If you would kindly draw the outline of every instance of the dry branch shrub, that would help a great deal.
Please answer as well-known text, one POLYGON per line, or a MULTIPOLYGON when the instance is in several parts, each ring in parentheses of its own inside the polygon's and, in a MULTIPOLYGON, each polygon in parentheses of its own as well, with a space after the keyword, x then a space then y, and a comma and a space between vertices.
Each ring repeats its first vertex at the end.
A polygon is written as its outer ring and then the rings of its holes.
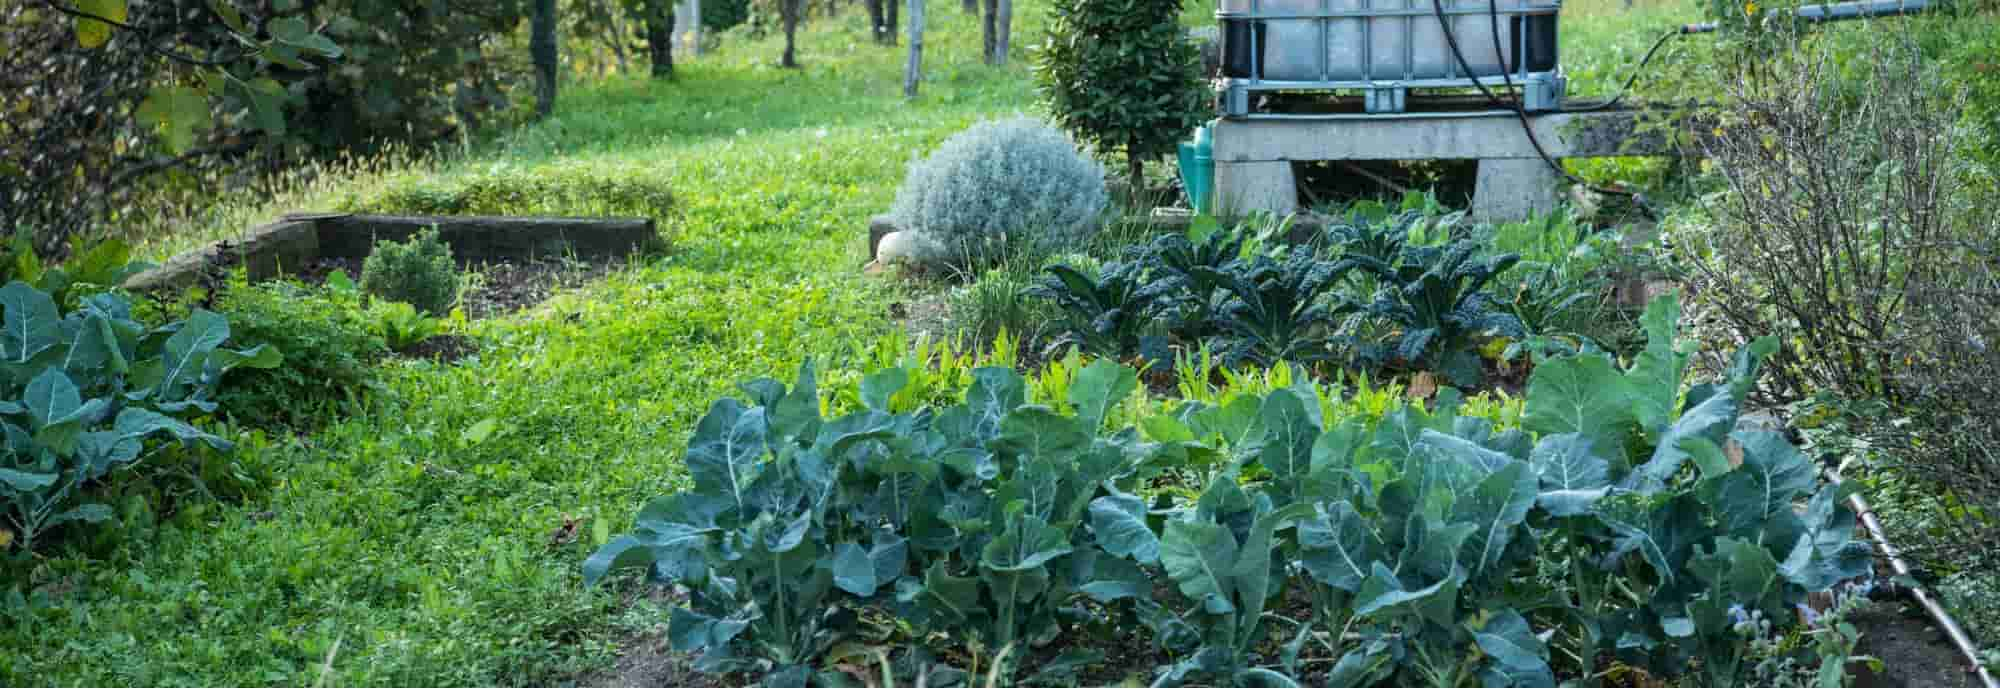
POLYGON ((1698 144, 1727 190, 1705 202, 1711 224, 1684 233, 1694 253, 1688 260, 1699 292, 1743 339, 1773 334, 1788 340, 1777 361, 1775 399, 1801 399, 1821 389, 1893 397, 1902 392, 1890 379, 1918 338, 1902 320, 1914 305, 1913 291, 1944 286, 1967 256, 1957 225, 1970 220, 1954 214, 1965 206, 1955 185, 1962 97, 1945 91, 1912 47, 1892 42, 1874 45, 1857 81, 1842 76, 1830 52, 1797 45, 1773 60, 1772 69, 1732 87, 1731 109, 1714 115, 1717 125, 1698 144))
POLYGON ((1782 402, 1818 397, 1859 412, 1858 433, 1884 467, 1931 498, 1929 542, 1898 543, 1941 563, 2000 537, 2000 228, 1982 188, 1966 186, 1979 175, 1960 144, 1974 142, 1961 123, 1965 92, 1941 79, 1907 38, 1885 33, 1883 40, 1843 61, 1826 49, 1795 45, 1757 79, 1733 87, 1734 108, 1698 142, 1727 190, 1705 202, 1709 225, 1683 232, 1691 250, 1690 268, 1701 297, 1731 332, 1747 339, 1772 334, 1785 339, 1766 398, 1782 402))

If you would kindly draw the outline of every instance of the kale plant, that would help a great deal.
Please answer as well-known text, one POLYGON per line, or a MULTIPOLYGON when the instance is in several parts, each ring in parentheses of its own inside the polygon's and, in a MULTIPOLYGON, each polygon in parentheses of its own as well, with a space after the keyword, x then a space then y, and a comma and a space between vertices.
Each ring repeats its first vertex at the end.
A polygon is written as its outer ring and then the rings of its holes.
POLYGON ((1329 307, 1320 298, 1333 290, 1348 266, 1344 263, 1319 260, 1310 249, 1299 248, 1282 258, 1265 255, 1235 262, 1217 271, 1195 271, 1208 284, 1223 289, 1229 297, 1217 311, 1216 323, 1231 336, 1222 344, 1224 355, 1238 361, 1254 361, 1266 364, 1282 361, 1309 363, 1331 358, 1331 330, 1338 316, 1353 309, 1350 304, 1337 300, 1329 307))
POLYGON ((1161 344, 1158 338, 1149 339, 1146 333, 1162 300, 1171 290, 1171 286, 1149 282, 1148 270, 1141 262, 1108 262, 1095 275, 1061 263, 1044 267, 1044 276, 1028 289, 1030 294, 1053 302, 1060 311, 1058 346, 1071 345, 1097 356, 1119 358, 1129 357, 1136 351, 1161 344))
POLYGON ((1156 288, 1154 298, 1169 329, 1182 338, 1201 338, 1220 332, 1215 318, 1223 301, 1219 273, 1241 256, 1251 232, 1246 226, 1230 229, 1215 228, 1202 234, 1192 230, 1185 234, 1171 233, 1160 236, 1148 245, 1143 254, 1161 273, 1152 283, 1156 288))
POLYGON ((1438 371, 1457 386, 1475 386, 1481 378, 1477 344, 1489 334, 1518 338, 1526 335, 1517 317, 1503 311, 1483 289, 1518 261, 1518 255, 1483 255, 1484 240, 1466 237, 1446 244, 1402 248, 1392 260, 1356 253, 1345 254, 1342 260, 1376 279, 1379 285, 1374 297, 1365 304, 1356 304, 1359 319, 1376 322, 1394 330, 1389 339, 1364 345, 1360 353, 1365 360, 1380 364, 1396 362, 1438 371))

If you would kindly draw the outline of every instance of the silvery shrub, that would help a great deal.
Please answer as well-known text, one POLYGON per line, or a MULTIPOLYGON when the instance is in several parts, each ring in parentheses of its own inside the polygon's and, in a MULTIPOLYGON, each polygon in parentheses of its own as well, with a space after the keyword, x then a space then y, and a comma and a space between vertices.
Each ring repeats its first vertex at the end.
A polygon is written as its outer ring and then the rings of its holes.
POLYGON ((1078 149, 1064 133, 1034 118, 981 122, 947 139, 933 154, 911 165, 890 215, 902 227, 930 237, 951 259, 939 263, 979 264, 1018 252, 1070 246, 1089 238, 1099 226, 1109 201, 1102 167, 1078 149))

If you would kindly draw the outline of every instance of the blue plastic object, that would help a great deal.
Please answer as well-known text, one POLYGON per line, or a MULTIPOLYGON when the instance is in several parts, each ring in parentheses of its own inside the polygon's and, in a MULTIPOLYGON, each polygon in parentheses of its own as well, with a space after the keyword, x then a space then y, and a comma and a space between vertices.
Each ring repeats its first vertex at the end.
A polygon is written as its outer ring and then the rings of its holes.
POLYGON ((1213 166, 1210 126, 1205 124, 1195 130, 1193 141, 1179 143, 1178 149, 1180 173, 1184 191, 1196 214, 1212 214, 1213 166))

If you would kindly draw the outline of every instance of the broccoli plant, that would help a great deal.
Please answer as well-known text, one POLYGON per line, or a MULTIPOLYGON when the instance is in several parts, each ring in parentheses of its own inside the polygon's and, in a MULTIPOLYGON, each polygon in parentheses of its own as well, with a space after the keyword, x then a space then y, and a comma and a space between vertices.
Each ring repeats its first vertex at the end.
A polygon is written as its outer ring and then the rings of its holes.
POLYGON ((225 316, 199 309, 185 320, 150 329, 133 319, 129 301, 109 292, 82 298, 76 310, 64 316, 50 294, 17 281, 0 288, 0 306, 4 306, 4 328, 0 328, 0 423, 0 513, 7 527, 0 527, 0 540, 31 550, 42 535, 67 523, 98 523, 113 517, 109 506, 90 502, 89 486, 144 462, 162 438, 227 450, 231 443, 186 423, 183 418, 215 412, 214 391, 225 373, 238 366, 275 367, 282 358, 268 345, 240 351, 223 347, 231 334, 225 316))
POLYGON ((891 413, 891 398, 909 386, 909 376, 899 367, 868 376, 860 388, 861 411, 823 420, 812 364, 805 365, 792 388, 766 378, 744 384, 755 405, 723 398, 702 419, 686 453, 694 488, 656 500, 640 512, 634 531, 611 540, 584 564, 585 579, 592 584, 616 568, 643 568, 654 581, 680 584, 690 591, 689 607, 673 611, 671 641, 677 649, 702 652, 696 667, 705 672, 749 671, 769 685, 806 684, 834 644, 853 635, 858 609, 888 610, 923 635, 948 632, 986 665, 994 682, 1008 682, 1030 647, 1045 644, 1063 630, 1064 612, 1084 590, 1138 590, 1146 581, 1136 567, 1100 566, 1088 506, 1112 481, 1135 477, 1147 454, 1131 431, 1101 436, 1105 414, 1138 386, 1135 371, 1103 359, 1079 371, 1061 408, 1025 403, 1025 382, 1009 368, 978 368, 963 402, 935 411, 891 413))

